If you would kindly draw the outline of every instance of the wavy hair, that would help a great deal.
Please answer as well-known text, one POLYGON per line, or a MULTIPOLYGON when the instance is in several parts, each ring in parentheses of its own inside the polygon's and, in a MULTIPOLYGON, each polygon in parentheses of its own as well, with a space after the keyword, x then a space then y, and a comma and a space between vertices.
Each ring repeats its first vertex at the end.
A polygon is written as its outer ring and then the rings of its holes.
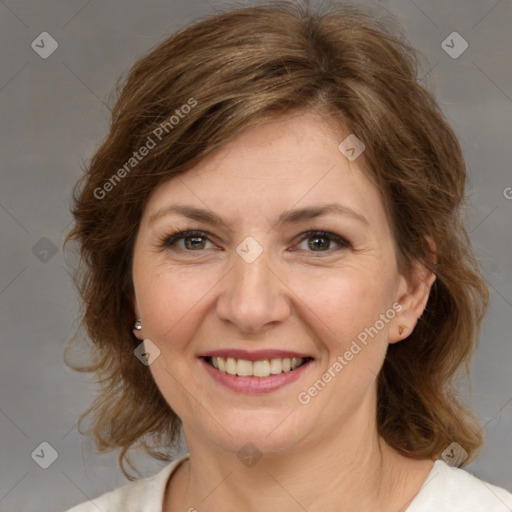
POLYGON ((171 460, 169 448, 177 445, 181 422, 162 396, 149 371, 134 355, 131 261, 135 237, 148 196, 160 184, 187 171, 246 128, 295 111, 312 111, 338 121, 364 142, 367 171, 380 190, 396 243, 400 271, 408 276, 415 262, 422 262, 437 275, 425 311, 408 339, 390 346, 378 379, 378 427, 380 435, 396 450, 412 458, 437 458, 453 440, 468 452, 470 462, 484 441, 476 419, 457 396, 457 377, 468 370, 488 299, 488 290, 478 268, 464 223, 466 168, 459 143, 431 93, 418 78, 418 58, 392 17, 342 3, 312 12, 307 3, 290 1, 228 10, 200 20, 167 38, 135 63, 119 83, 107 135, 91 159, 74 190, 74 224, 65 241, 75 241, 81 250, 76 279, 82 302, 82 325, 91 343, 89 363, 70 362, 70 344, 65 352, 67 364, 79 371, 91 372, 101 387, 96 398, 80 419, 80 432, 92 434, 99 452, 120 449, 119 464, 127 476, 125 462, 133 467, 128 450, 136 445, 160 460, 171 460), (436 243, 436 262, 430 257, 427 236, 436 243))

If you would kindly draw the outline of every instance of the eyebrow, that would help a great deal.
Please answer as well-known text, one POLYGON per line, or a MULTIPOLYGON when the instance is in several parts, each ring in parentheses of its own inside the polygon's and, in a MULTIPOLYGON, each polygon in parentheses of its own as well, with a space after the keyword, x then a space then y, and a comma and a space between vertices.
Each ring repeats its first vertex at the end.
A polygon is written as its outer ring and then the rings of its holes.
MULTIPOLYGON (((276 224, 295 224, 307 220, 311 220, 330 213, 335 213, 347 216, 368 226, 370 225, 369 221, 361 214, 351 208, 335 203, 331 203, 323 205, 307 207, 285 211, 279 217, 276 224)), ((211 210, 177 204, 161 209, 149 217, 149 224, 153 224, 156 220, 173 213, 182 215, 190 219, 207 223, 213 225, 226 224, 222 218, 211 210)))

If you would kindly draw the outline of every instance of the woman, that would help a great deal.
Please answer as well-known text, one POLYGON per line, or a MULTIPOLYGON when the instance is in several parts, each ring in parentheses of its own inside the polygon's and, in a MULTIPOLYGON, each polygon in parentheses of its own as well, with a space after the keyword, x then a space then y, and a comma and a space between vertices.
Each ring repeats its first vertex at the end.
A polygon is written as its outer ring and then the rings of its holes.
POLYGON ((482 431, 469 411, 456 398, 451 379, 470 360, 487 300, 487 289, 473 257, 460 211, 464 203, 465 166, 459 145, 430 93, 417 81, 414 51, 398 36, 395 26, 355 8, 340 5, 318 16, 291 2, 221 13, 174 34, 134 65, 114 107, 109 135, 95 154, 75 194, 75 225, 69 237, 81 245, 80 288, 85 307, 84 325, 94 345, 94 363, 81 369, 94 372, 104 390, 88 411, 99 450, 120 449, 120 465, 131 464, 126 451, 135 445, 166 461, 182 429, 189 453, 152 477, 140 480, 79 506, 72 511, 216 511, 251 510, 406 511, 511 510, 512 495, 455 467, 473 460, 482 444, 482 431))

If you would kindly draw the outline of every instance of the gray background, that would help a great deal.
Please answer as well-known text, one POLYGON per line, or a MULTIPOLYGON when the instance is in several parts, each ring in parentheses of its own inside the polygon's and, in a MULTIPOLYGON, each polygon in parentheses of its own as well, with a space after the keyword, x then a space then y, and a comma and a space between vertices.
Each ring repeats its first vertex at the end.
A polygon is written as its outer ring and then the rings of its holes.
MULTIPOLYGON (((78 416, 90 402, 95 390, 86 376, 71 371, 63 363, 62 350, 77 325, 78 304, 61 246, 71 219, 69 211, 71 187, 80 174, 81 163, 89 158, 106 132, 109 97, 118 76, 139 56, 177 28, 201 15, 211 14, 222 3, 213 1, 57 0, 34 1, 8 0, 0 3, 0 90, 1 156, 0 219, 1 236, 0 269, 0 327, 2 353, 0 359, 0 511, 61 510, 127 482, 117 467, 115 455, 95 456, 90 440, 81 437, 75 429, 78 416), (60 46, 49 58, 43 59, 30 47, 33 40, 42 32, 49 32, 60 46), (30 455, 44 440, 58 452, 58 459, 47 469, 40 468, 30 455)), ((408 39, 425 57, 424 80, 436 93, 442 107, 460 138, 470 170, 468 227, 492 295, 474 365, 471 404, 484 419, 487 442, 479 458, 467 468, 479 477, 512 489, 512 391, 511 360, 512 272, 510 220, 512 209, 512 176, 510 170, 512 94, 511 72, 512 34, 512 5, 510 0, 453 1, 431 0, 392 0, 380 2, 403 21, 408 39), (470 46, 457 60, 450 57, 440 44, 453 30, 461 34, 470 46)), ((150 475, 161 466, 143 459, 143 472, 150 475)))

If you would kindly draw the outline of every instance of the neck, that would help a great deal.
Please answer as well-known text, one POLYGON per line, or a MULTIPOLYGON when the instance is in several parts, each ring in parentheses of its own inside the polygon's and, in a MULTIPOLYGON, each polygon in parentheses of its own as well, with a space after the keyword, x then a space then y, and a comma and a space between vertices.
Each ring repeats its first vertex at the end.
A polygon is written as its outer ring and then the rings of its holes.
POLYGON ((328 441, 323 443, 316 438, 314 443, 303 442, 292 451, 276 455, 266 454, 252 467, 245 466, 234 453, 213 449, 211 443, 201 442, 200 436, 186 439, 190 450, 190 463, 186 465, 171 492, 169 502, 175 504, 167 510, 197 510, 203 512, 223 510, 243 510, 249 512, 256 512, 279 509, 292 511, 315 510, 360 511, 388 511, 399 512, 406 509, 426 478, 432 466, 432 461, 416 461, 403 457, 389 447, 378 435, 375 424, 354 424, 341 428, 335 438, 324 436, 328 441))

